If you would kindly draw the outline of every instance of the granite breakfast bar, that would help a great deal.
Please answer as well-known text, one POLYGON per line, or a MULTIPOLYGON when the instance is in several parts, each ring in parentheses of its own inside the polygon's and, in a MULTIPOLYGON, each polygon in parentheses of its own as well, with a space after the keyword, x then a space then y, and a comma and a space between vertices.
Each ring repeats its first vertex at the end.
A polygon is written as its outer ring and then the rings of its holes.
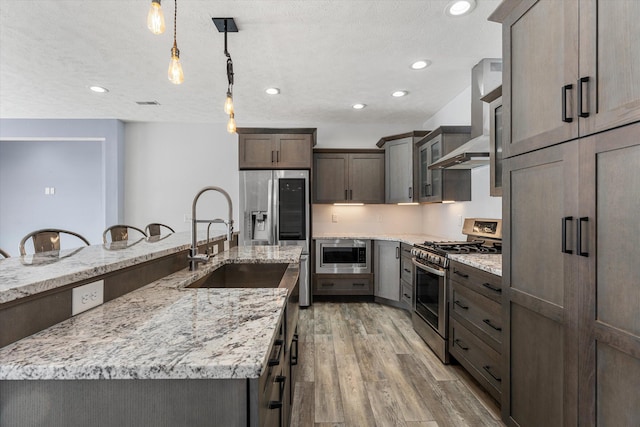
POLYGON ((200 425, 270 425, 281 417, 285 409, 273 404, 284 401, 285 378, 289 375, 287 333, 288 302, 297 287, 300 249, 293 247, 234 247, 219 254, 194 272, 183 269, 0 349, 0 425, 40 425, 53 426, 200 425), (288 264, 277 288, 191 288, 187 287, 227 264, 288 264))

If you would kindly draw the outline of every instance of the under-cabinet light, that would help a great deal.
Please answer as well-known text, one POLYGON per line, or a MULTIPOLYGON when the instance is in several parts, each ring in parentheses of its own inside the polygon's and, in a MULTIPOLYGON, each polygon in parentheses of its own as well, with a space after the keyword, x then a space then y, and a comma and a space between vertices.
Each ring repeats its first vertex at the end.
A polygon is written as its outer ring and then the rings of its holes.
POLYGON ((397 205, 402 206, 419 205, 419 203, 417 202, 400 202, 402 203, 397 203, 397 205))
POLYGON ((363 203, 335 203, 332 205, 337 206, 362 206, 365 204, 363 203))
POLYGON ((442 203, 445 204, 452 204, 456 202, 453 200, 443 200, 442 203))

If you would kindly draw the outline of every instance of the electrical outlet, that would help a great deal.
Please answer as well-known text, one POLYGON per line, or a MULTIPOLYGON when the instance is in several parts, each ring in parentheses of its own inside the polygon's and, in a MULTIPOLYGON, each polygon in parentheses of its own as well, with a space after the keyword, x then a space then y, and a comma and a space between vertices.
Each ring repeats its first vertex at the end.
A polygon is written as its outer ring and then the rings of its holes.
POLYGON ((75 315, 102 304, 104 300, 104 280, 93 282, 86 285, 80 286, 72 289, 72 315, 75 315))
POLYGON ((226 239, 223 243, 224 249, 226 251, 228 251, 230 246, 229 247, 230 242, 227 240, 226 239))
POLYGON ((213 247, 213 255, 219 254, 218 253, 219 251, 218 244, 214 244, 213 247))
POLYGON ((338 221, 338 215, 336 214, 332 214, 332 221, 333 223, 337 223, 338 221))

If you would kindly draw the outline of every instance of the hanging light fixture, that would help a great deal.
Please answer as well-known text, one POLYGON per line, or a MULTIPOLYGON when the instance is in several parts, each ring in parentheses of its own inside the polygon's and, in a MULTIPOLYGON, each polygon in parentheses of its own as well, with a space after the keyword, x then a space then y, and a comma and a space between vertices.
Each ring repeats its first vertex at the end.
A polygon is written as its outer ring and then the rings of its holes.
POLYGON ((165 30, 165 21, 163 12, 161 6, 161 0, 152 0, 151 5, 147 17, 147 25, 149 29, 152 33, 157 35, 162 34, 165 30))
POLYGON ((174 41, 173 46, 171 50, 171 59, 168 71, 168 78, 172 83, 177 84, 181 84, 184 80, 184 76, 179 56, 180 52, 177 46, 176 37, 177 31, 176 27, 177 21, 177 0, 174 0, 174 41))
POLYGON ((236 133, 236 126, 233 102, 233 90, 234 80, 233 63, 227 48, 227 32, 238 32, 238 29, 233 18, 212 18, 215 25, 219 32, 224 32, 224 53, 227 58, 226 71, 228 83, 226 97, 224 105, 224 112, 229 115, 229 120, 227 124, 227 131, 230 133, 236 133))

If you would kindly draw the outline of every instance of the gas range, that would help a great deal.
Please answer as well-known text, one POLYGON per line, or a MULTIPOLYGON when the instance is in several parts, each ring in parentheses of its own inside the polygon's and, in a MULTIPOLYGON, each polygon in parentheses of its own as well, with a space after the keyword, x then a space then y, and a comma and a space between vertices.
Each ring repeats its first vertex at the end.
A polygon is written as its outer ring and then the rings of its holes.
POLYGON ((449 263, 448 254, 454 254, 477 253, 492 253, 497 254, 501 253, 502 243, 502 220, 496 219, 466 218, 463 225, 462 234, 467 235, 467 241, 426 241, 421 244, 414 244, 412 252, 415 261, 421 264, 444 270, 448 268, 449 263))

